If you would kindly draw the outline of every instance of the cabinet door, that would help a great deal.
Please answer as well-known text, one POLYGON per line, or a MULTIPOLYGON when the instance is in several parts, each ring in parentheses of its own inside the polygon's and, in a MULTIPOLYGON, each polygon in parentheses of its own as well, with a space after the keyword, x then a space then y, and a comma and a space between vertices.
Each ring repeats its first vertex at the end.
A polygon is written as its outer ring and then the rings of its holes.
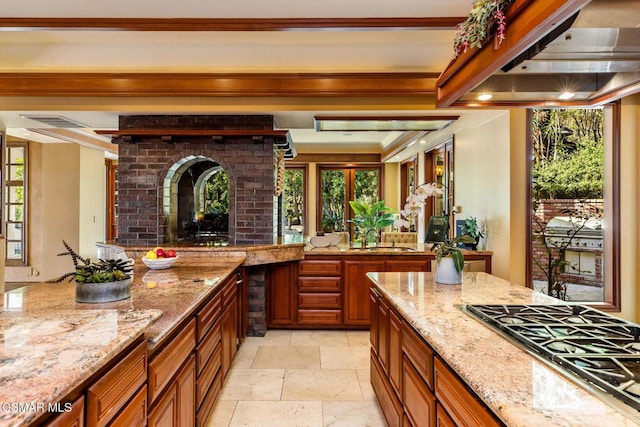
POLYGON ((404 389, 403 394, 404 398, 403 401, 406 414, 413 426, 436 426, 436 404, 435 397, 429 389, 427 385, 408 359, 404 359, 403 370, 404 375, 403 382, 404 389))
POLYGON ((456 427, 455 423, 446 412, 442 406, 438 403, 437 402, 436 417, 436 425, 439 427, 456 427))
POLYGON ((63 412, 56 416, 53 420, 49 421, 46 425, 49 427, 84 427, 84 397, 80 396, 76 401, 74 401, 69 412, 63 412))
POLYGON ((297 267, 296 263, 286 263, 271 266, 268 276, 267 294, 268 306, 268 314, 267 318, 268 326, 290 326, 295 324, 296 302, 297 285, 296 280, 297 267))
POLYGON ((149 414, 148 423, 148 427, 172 427, 177 426, 178 403, 177 388, 174 386, 168 388, 164 395, 159 400, 157 404, 149 414))
POLYGON ((370 313, 369 292, 371 283, 365 274, 369 272, 381 272, 385 271, 385 265, 384 261, 350 261, 344 261, 345 268, 344 275, 344 325, 357 326, 370 326, 370 313))
POLYGON ((178 414, 177 418, 179 423, 178 426, 194 426, 196 410, 195 401, 196 371, 195 356, 191 356, 191 357, 176 379, 177 396, 178 404, 178 414))
POLYGON ((237 338, 238 334, 237 329, 237 298, 233 298, 229 304, 224 310, 222 318, 222 378, 225 379, 230 367, 233 359, 237 350, 237 338))
POLYGON ((373 351, 377 357, 379 352, 378 329, 378 306, 379 296, 376 290, 372 288, 370 291, 370 311, 371 315, 370 330, 370 339, 372 351, 373 351))
POLYGON ((391 385, 400 398, 402 398, 402 367, 403 357, 401 336, 402 338, 402 322, 399 316, 391 309, 389 313, 389 340, 388 374, 391 385))
POLYGON ((378 354, 383 370, 388 374, 389 360, 389 308, 383 299, 380 299, 378 305, 378 354))

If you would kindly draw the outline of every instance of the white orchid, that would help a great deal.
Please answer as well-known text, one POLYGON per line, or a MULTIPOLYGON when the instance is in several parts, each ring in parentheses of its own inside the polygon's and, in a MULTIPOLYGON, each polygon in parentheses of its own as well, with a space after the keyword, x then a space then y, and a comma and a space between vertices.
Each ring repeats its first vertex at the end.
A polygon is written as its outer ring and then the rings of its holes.
POLYGON ((413 215, 422 212, 422 206, 424 202, 425 201, 420 201, 419 198, 414 195, 410 195, 412 196, 407 197, 406 203, 403 208, 405 213, 413 215))
POLYGON ((415 195, 422 203, 428 198, 433 196, 438 195, 444 194, 444 190, 438 187, 436 183, 427 183, 421 185, 416 188, 415 195))

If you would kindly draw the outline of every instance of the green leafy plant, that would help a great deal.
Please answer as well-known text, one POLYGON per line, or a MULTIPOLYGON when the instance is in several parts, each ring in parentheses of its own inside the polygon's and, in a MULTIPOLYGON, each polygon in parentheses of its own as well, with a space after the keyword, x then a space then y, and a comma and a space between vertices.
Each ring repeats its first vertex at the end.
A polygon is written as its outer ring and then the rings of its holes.
POLYGON ((115 259, 100 260, 96 263, 92 262, 89 258, 83 258, 78 254, 63 240, 66 251, 57 255, 59 256, 71 256, 74 266, 74 271, 67 273, 60 277, 49 282, 54 283, 58 283, 68 279, 69 282, 75 279, 76 282, 89 283, 102 283, 118 281, 127 279, 131 277, 132 267, 130 261, 126 260, 113 260, 115 259))
POLYGON ((349 221, 354 224, 363 240, 363 244, 365 244, 366 240, 371 232, 376 232, 385 227, 392 225, 394 222, 393 210, 385 205, 384 199, 371 205, 357 201, 348 201, 355 215, 353 219, 349 221))
POLYGON ((464 224, 462 226, 460 230, 460 235, 467 235, 473 238, 477 242, 481 238, 485 237, 478 225, 477 219, 475 217, 471 217, 464 220, 464 224))
POLYGON ((464 266, 464 255, 461 250, 457 245, 460 244, 468 244, 475 243, 475 239, 467 235, 462 234, 449 241, 439 242, 433 244, 431 249, 435 254, 436 261, 439 262, 444 257, 452 257, 456 271, 461 272, 464 266))

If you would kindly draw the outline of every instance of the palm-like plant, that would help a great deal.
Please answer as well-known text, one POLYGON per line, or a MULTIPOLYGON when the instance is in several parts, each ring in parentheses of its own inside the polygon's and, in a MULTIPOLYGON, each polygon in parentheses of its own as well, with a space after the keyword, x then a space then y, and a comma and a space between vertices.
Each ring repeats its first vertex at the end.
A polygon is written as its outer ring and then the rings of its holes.
POLYGON ((355 215, 351 222, 355 225, 362 239, 363 248, 365 246, 368 236, 371 232, 377 232, 383 228, 392 225, 394 222, 393 210, 385 205, 384 199, 371 205, 357 201, 348 201, 355 215))

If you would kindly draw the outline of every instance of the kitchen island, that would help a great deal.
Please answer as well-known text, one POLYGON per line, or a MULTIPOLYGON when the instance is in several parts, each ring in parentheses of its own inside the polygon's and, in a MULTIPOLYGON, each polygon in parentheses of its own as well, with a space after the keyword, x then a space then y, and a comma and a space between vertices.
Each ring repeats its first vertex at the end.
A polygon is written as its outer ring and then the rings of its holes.
POLYGON ((430 273, 388 273, 368 273, 372 283, 372 345, 372 383, 390 426, 397 425, 405 419, 416 425, 432 425, 450 422, 460 423, 461 418, 471 425, 544 426, 640 426, 640 412, 613 399, 528 353, 463 311, 465 304, 530 304, 559 305, 567 303, 484 273, 465 273, 463 285, 442 285, 434 282, 430 273))

